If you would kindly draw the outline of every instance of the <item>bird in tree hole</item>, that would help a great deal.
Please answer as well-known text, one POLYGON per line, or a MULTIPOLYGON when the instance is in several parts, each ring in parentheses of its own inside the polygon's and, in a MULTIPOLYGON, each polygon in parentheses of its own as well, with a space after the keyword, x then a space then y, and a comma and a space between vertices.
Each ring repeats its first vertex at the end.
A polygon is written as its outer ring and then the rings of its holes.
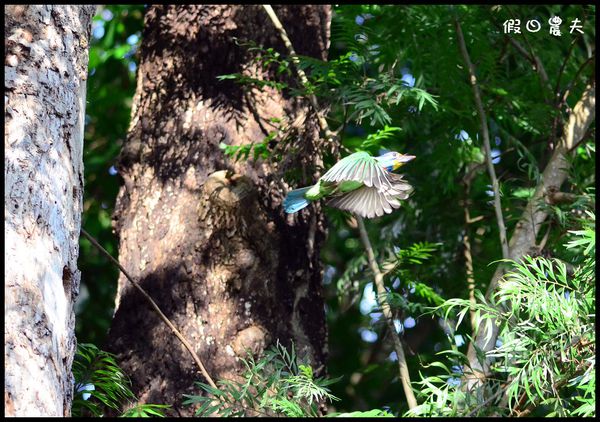
POLYGON ((325 198, 330 198, 327 205, 367 218, 378 217, 387 214, 400 207, 400 200, 406 200, 414 188, 405 181, 400 174, 391 173, 416 157, 412 155, 407 155, 396 152, 388 152, 377 157, 372 156, 366 152, 356 152, 344 158, 338 162, 321 177, 315 185, 293 190, 288 193, 283 204, 286 213, 295 213, 308 206, 310 202, 325 198))

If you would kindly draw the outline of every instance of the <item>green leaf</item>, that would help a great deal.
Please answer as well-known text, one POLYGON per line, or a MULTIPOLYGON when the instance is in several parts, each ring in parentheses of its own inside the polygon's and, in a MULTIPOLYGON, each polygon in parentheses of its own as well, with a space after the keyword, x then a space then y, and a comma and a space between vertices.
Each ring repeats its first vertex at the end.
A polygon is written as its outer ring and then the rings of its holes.
POLYGON ((394 415, 387 412, 383 410, 374 409, 367 411, 359 411, 343 413, 327 415, 330 417, 348 417, 352 418, 375 417, 394 417, 394 415))

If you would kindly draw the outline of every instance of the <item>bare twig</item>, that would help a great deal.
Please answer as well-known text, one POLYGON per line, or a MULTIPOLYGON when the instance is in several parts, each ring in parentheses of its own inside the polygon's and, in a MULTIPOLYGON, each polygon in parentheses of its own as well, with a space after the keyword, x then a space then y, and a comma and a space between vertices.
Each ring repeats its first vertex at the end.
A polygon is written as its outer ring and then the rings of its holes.
MULTIPOLYGON (((525 59, 531 63, 534 69, 539 75, 540 84, 542 87, 542 94, 547 101, 550 102, 546 94, 546 88, 549 92, 553 93, 550 81, 543 65, 539 57, 534 52, 524 32, 522 37, 529 48, 529 51, 520 43, 510 35, 506 34, 506 38, 525 59)), ((501 29, 502 25, 496 20, 492 14, 490 17, 496 28, 501 29)), ((508 8, 509 11, 512 17, 515 18, 514 13, 508 8)))
POLYGON ((377 292, 377 299, 381 308, 393 341, 395 350, 398 358, 399 374, 405 395, 410 409, 414 408, 418 405, 411 387, 411 383, 403 347, 397 334, 394 326, 392 313, 387 299, 386 292, 383 280, 383 276, 375 259, 373 250, 362 217, 357 215, 356 218, 362 243, 366 251, 369 264, 374 275, 374 279, 377 292))
POLYGON ((482 409, 490 403, 504 392, 504 388, 499 388, 496 392, 489 397, 483 402, 476 407, 469 413, 465 417, 470 417, 474 416, 482 409))
POLYGON ((166 325, 172 330, 175 335, 189 352, 205 378, 212 387, 216 389, 216 385, 206 370, 202 362, 190 343, 185 338, 162 311, 153 299, 149 295, 128 273, 115 258, 98 243, 98 241, 82 228, 80 233, 86 238, 101 252, 113 263, 116 265, 129 281, 133 284, 149 303, 166 325))
POLYGON ((577 35, 572 41, 566 54, 562 64, 559 70, 555 88, 554 89, 554 93, 556 98, 556 102, 559 103, 560 93, 560 83, 567 63, 570 57, 572 52, 575 45, 580 39, 580 35, 577 35))
MULTIPOLYGON (((548 98, 546 94, 546 90, 544 88, 544 84, 552 93, 552 87, 541 61, 537 55, 533 51, 533 49, 528 39, 527 34, 523 31, 523 38, 526 44, 529 49, 529 55, 533 61, 534 66, 536 70, 540 76, 540 83, 542 86, 542 94, 548 103, 548 98)), ((505 6, 513 18, 515 18, 515 14, 509 6, 505 6)))
MULTIPOLYGON (((305 88, 309 86, 309 82, 304 71, 299 66, 300 61, 286 32, 274 11, 270 5, 262 5, 275 27, 279 32, 281 38, 289 53, 290 58, 295 65, 296 70, 302 84, 305 88)), ((319 125, 324 134, 326 139, 333 142, 336 138, 336 133, 331 132, 325 119, 320 113, 320 109, 315 94, 309 94, 308 97, 315 112, 319 123, 319 125)))
POLYGON ((470 238, 469 233, 469 225, 478 219, 471 219, 470 214, 468 200, 470 189, 470 181, 466 177, 462 180, 465 182, 465 200, 463 201, 463 205, 465 220, 465 225, 463 239, 464 253, 466 269, 466 277, 469 294, 469 301, 471 305, 470 314, 471 326, 474 333, 477 322, 475 308, 476 303, 475 294, 475 283, 473 263, 470 238))
POLYGON ((496 176, 492 160, 487 119, 483 105, 480 91, 475 74, 475 68, 471 61, 466 47, 464 38, 460 24, 457 18, 455 18, 455 25, 460 48, 464 60, 469 72, 470 82, 472 88, 477 109, 479 114, 488 171, 492 183, 492 187, 494 194, 494 205, 502 250, 503 258, 508 258, 509 251, 506 232, 506 228, 502 212, 499 188, 498 180, 496 176))
POLYGON ((516 49, 520 53, 529 61, 532 63, 541 80, 543 87, 547 88, 550 90, 552 89, 549 80, 548 76, 542 63, 539 57, 532 52, 534 51, 529 52, 515 39, 511 36, 507 36, 509 41, 516 49))
MULTIPOLYGON (((560 68, 557 79, 556 85, 554 91, 556 99, 556 103, 559 104, 560 90, 560 85, 562 77, 566 68, 566 65, 571 56, 574 47, 580 40, 582 36, 581 34, 577 34, 575 38, 572 41, 570 45, 567 53, 560 68)), ((582 19, 582 26, 584 26, 587 20, 588 14, 587 9, 584 9, 584 15, 582 19)), ((573 81, 577 79, 576 76, 573 81)), ((561 101, 563 102, 566 100, 564 99, 561 101)), ((591 58, 591 54, 589 58, 591 58)))
POLYGON ((475 294, 475 283, 473 262, 469 232, 469 225, 483 219, 483 215, 473 218, 470 216, 469 203, 469 198, 472 182, 481 164, 471 162, 466 168, 462 181, 464 188, 464 199, 462 202, 464 213, 465 221, 463 241, 466 272, 467 285, 469 293, 469 301, 471 305, 470 314, 471 325, 474 337, 477 322, 475 308, 476 303, 475 294))
MULTIPOLYGON (((475 330, 477 321, 476 319, 475 304, 476 306, 475 291, 475 284, 473 264, 471 249, 470 239, 468 233, 468 227, 465 227, 465 233, 463 237, 464 253, 466 265, 466 271, 467 285, 469 293, 469 301, 471 305, 470 314, 471 326, 473 330, 475 330)), ((465 205, 465 219, 468 223, 469 215, 469 210, 465 205)))
MULTIPOLYGON (((546 88, 552 92, 552 88, 547 74, 540 58, 533 51, 524 34, 522 35, 531 51, 528 51, 514 38, 506 33, 506 41, 510 43, 525 59, 531 63, 534 69, 538 74, 540 78, 540 83, 543 89, 543 94, 546 99, 545 88, 546 88)), ((490 17, 497 29, 502 29, 502 25, 491 15, 490 17)), ((505 52, 506 46, 506 42, 502 45, 502 51, 505 52)), ((500 62, 506 57, 502 53, 500 62)))

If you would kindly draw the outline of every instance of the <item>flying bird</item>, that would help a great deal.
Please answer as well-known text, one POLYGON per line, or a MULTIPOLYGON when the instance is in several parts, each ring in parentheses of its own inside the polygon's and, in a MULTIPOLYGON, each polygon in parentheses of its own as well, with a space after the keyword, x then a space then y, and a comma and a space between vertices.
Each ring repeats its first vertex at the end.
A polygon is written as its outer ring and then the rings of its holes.
POLYGON ((414 155, 406 155, 396 152, 389 152, 377 157, 372 156, 366 152, 356 152, 342 159, 324 174, 315 185, 290 191, 284 200, 283 205, 286 213, 295 213, 309 205, 310 202, 325 198, 331 198, 326 205, 357 214, 362 217, 371 218, 381 216, 385 213, 390 213, 395 209, 400 207, 400 200, 407 199, 412 191, 412 186, 405 181, 402 176, 392 172, 413 159, 414 155))

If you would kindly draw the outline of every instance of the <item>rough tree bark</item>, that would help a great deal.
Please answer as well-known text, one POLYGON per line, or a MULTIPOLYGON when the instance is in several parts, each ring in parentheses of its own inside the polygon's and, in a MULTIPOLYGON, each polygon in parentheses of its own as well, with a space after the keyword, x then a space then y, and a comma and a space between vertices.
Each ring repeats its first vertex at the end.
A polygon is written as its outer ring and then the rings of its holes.
MULTIPOLYGON (((143 285, 180 330, 193 343, 213 378, 232 378, 241 367, 239 359, 248 347, 256 355, 278 339, 286 345, 293 341, 300 356, 306 357, 319 372, 323 372, 326 353, 326 330, 318 249, 325 235, 322 217, 314 205, 295 215, 284 215, 281 204, 287 189, 283 180, 284 171, 301 167, 307 180, 312 179, 323 151, 316 119, 306 99, 291 96, 270 88, 250 89, 228 81, 218 82, 217 75, 240 73, 262 79, 275 76, 252 60, 257 55, 234 41, 253 41, 286 54, 278 34, 261 6, 152 6, 146 12, 137 87, 128 137, 121 153, 118 168, 124 183, 118 196, 113 224, 119 239, 119 260, 143 285), (277 124, 271 119, 283 119, 296 151, 280 163, 265 160, 236 162, 226 157, 218 144, 239 145, 262 141, 277 124)), ((198 393, 192 382, 202 380, 189 354, 121 275, 116 309, 106 348, 117 354, 120 365, 132 379, 134 391, 142 402, 174 404, 174 414, 191 415, 194 410, 181 405, 185 393, 198 393)), ((299 54, 325 59, 328 45, 330 8, 326 6, 288 6, 275 8, 299 54)), ((279 136, 270 145, 283 142, 279 136)))
POLYGON ((82 152, 89 37, 94 6, 42 6, 14 5, 5 7, 5 240, 5 410, 7 416, 69 416, 73 389, 71 368, 75 347, 73 304, 78 291, 80 275, 77 268, 78 246, 82 207, 83 175, 82 152))

